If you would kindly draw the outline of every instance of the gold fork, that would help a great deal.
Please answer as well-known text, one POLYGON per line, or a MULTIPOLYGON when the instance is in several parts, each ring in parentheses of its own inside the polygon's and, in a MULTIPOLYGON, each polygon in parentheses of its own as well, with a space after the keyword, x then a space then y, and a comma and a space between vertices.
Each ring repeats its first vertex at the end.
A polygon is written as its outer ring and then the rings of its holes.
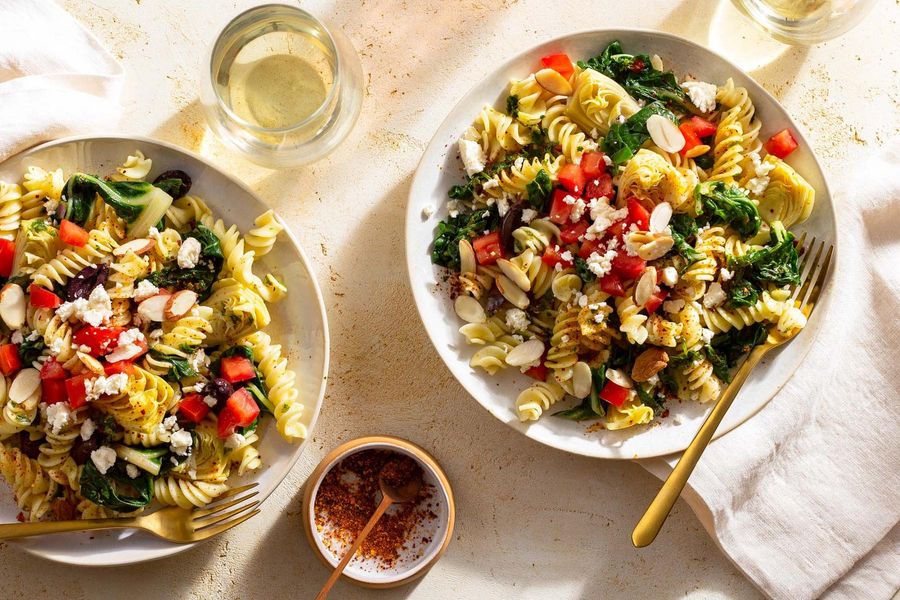
POLYGON ((227 531, 259 513, 259 501, 246 502, 258 494, 257 490, 234 499, 238 494, 257 488, 258 484, 254 483, 233 489, 218 497, 213 504, 204 508, 191 510, 174 506, 161 509, 149 514, 130 518, 118 518, 0 524, 0 539, 11 539, 56 533, 108 529, 130 528, 144 530, 164 539, 178 543, 198 542, 227 531), (225 503, 220 501, 233 498, 225 503))
MULTIPOLYGON (((736 372, 732 381, 718 400, 713 409, 634 529, 632 536, 633 545, 638 548, 647 546, 653 542, 682 491, 687 481, 722 420, 750 373, 768 352, 790 340, 796 335, 796 331, 786 335, 780 333, 772 326, 764 343, 752 349, 746 359, 736 372)), ((814 237, 807 247, 800 265, 801 285, 795 288, 790 301, 799 302, 799 307, 808 318, 817 304, 833 255, 833 246, 818 242, 814 237)), ((805 240, 805 233, 797 242, 802 247, 805 240)))

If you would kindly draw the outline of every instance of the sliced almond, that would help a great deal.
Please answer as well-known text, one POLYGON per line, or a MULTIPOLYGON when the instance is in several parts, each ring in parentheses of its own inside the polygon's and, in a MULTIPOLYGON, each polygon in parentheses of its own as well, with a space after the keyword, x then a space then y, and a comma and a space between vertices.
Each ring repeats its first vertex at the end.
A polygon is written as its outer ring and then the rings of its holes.
POLYGON ((110 363, 112 363, 124 360, 130 360, 141 354, 146 349, 136 344, 127 344, 123 346, 119 346, 112 352, 106 356, 106 360, 110 363))
POLYGON ((20 329, 24 325, 26 316, 26 302, 23 289, 17 284, 6 284, 0 292, 0 317, 7 326, 13 330, 20 329))
POLYGON ((165 321, 165 309, 172 294, 158 294, 144 300, 138 305, 137 312, 143 318, 150 321, 161 322, 165 321))
POLYGON ((655 144, 661 149, 666 152, 679 152, 685 145, 685 137, 674 122, 658 114, 654 114, 649 117, 646 123, 647 130, 655 144))
POLYGON ((470 296, 461 296, 456 297, 454 306, 457 314, 461 319, 469 323, 483 323, 486 319, 485 311, 481 304, 474 298, 470 296))
POLYGON ((9 400, 15 404, 21 404, 30 398, 34 395, 41 383, 40 374, 38 370, 33 368, 25 368, 18 373, 9 388, 9 400))
POLYGON ((572 386, 573 388, 573 395, 580 399, 587 397, 590 393, 593 384, 591 370, 587 363, 580 361, 573 366, 572 386))
POLYGON ((572 85, 558 72, 549 68, 545 68, 535 73, 535 79, 542 88, 554 95, 570 95, 573 91, 572 85))
MULTIPOLYGON (((85 366, 86 369, 97 375, 104 375, 105 373, 104 366, 95 358, 89 354, 81 351, 77 351, 76 355, 81 363, 85 366)), ((107 359, 111 362, 115 362, 120 359, 113 360, 107 359)))
POLYGON ((667 235, 659 235, 652 241, 642 245, 637 252, 641 259, 648 260, 654 260, 663 256, 671 250, 674 245, 674 241, 672 237, 667 235))
POLYGON ((458 246, 459 247, 460 261, 460 273, 475 273, 477 269, 477 265, 474 250, 470 242, 466 239, 460 239, 458 246))
POLYGON ((635 360, 632 370, 632 380, 638 382, 643 382, 648 380, 666 367, 668 362, 668 354, 663 350, 659 348, 649 348, 639 355, 635 360))
POLYGON ((661 282, 668 286, 672 287, 676 285, 679 280, 679 274, 677 269, 672 266, 668 266, 663 269, 661 275, 661 282))
POLYGON ((661 58, 657 54, 653 54, 650 59, 650 63, 653 68, 658 71, 663 71, 663 63, 661 58))
POLYGON ((531 283, 525 272, 510 261, 505 259, 497 259, 497 265, 501 271, 523 291, 526 292, 530 291, 531 287, 531 283))
POLYGON ((632 389, 633 384, 629 376, 619 369, 606 369, 606 378, 623 388, 632 389))
POLYGON ((521 309, 527 308, 530 303, 527 293, 509 279, 504 275, 498 275, 495 281, 497 288, 504 297, 515 306, 521 309))
POLYGON ((523 366, 531 364, 540 359, 543 355, 545 349, 545 345, 541 340, 535 339, 531 339, 513 348, 507 355, 505 361, 512 366, 523 366))
POLYGON ((170 297, 165 305, 164 312, 164 316, 165 320, 176 320, 186 315, 193 307, 196 303, 198 298, 198 294, 191 290, 181 290, 176 292, 170 297))
POLYGON ((649 223, 649 232, 659 233, 663 232, 670 223, 673 213, 672 205, 667 202, 661 202, 655 206, 650 216, 649 223))
POLYGON ((127 242, 117 247, 113 251, 113 255, 120 257, 125 255, 129 252, 139 255, 146 253, 153 249, 156 243, 154 239, 138 238, 127 242))
POLYGON ((655 268, 651 266, 645 269, 635 288, 634 295, 634 301, 638 306, 643 307, 652 296, 656 289, 656 281, 657 273, 655 268))

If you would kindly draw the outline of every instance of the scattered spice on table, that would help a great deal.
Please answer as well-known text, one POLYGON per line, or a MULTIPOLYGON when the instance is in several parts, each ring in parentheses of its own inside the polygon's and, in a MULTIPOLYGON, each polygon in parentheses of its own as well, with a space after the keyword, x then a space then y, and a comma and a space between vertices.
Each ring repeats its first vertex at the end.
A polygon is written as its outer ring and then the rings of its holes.
MULTIPOLYGON (((389 450, 369 449, 352 454, 333 467, 324 477, 317 492, 314 509, 316 526, 326 547, 339 556, 356 538, 374 512, 381 499, 379 476, 384 468, 390 463, 384 474, 387 483, 400 486, 422 468, 413 461, 394 460, 404 455, 389 450)), ((358 551, 357 556, 375 561, 379 569, 390 569, 397 565, 402 556, 420 557, 432 539, 427 535, 419 536, 423 523, 435 520, 434 487, 425 481, 415 501, 391 506, 378 522, 358 551)))

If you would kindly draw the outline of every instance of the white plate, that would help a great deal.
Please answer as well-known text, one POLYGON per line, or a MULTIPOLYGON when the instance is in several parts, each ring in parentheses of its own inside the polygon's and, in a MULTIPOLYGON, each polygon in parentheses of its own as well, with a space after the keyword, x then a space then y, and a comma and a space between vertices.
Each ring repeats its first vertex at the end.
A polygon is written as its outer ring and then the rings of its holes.
MULTIPOLYGON (((329 360, 329 337, 324 303, 312 269, 296 238, 286 229, 280 236, 272 251, 259 261, 262 266, 282 277, 290 289, 284 301, 269 305, 272 321, 268 329, 274 340, 282 345, 297 376, 300 398, 305 405, 304 421, 310 431, 306 442, 292 446, 280 438, 269 417, 264 420, 260 448, 264 465, 258 472, 230 482, 259 481, 261 499, 268 497, 280 483, 300 456, 312 435, 324 394, 329 360)), ((205 200, 217 216, 247 232, 256 216, 268 209, 246 186, 217 169, 201 157, 171 145, 144 138, 117 136, 63 138, 35 147, 0 164, 0 180, 20 181, 26 166, 35 165, 48 169, 62 168, 67 175, 76 169, 106 175, 137 149, 153 160, 152 177, 168 169, 181 169, 191 176, 193 183, 190 193, 205 200)), ((58 535, 27 539, 19 542, 28 552, 51 560, 78 565, 100 566, 130 564, 177 554, 195 546, 170 543, 143 532, 126 531, 58 535)), ((5 483, 0 480, 0 522, 13 522, 19 512, 5 483)))
MULTIPOLYGON (((411 185, 406 218, 406 249, 411 286, 420 315, 436 350, 465 389, 494 416, 536 441, 576 454, 612 459, 644 458, 679 452, 687 446, 710 408, 696 403, 670 402, 670 416, 646 426, 619 431, 586 432, 587 425, 546 415, 532 424, 520 424, 514 410, 514 399, 531 381, 513 368, 492 377, 468 367, 468 362, 476 347, 468 346, 457 330, 460 325, 441 279, 445 271, 432 265, 429 254, 436 224, 447 217, 446 200, 449 187, 464 180, 455 144, 485 103, 503 107, 510 78, 523 78, 538 68, 540 57, 553 52, 566 52, 574 61, 597 55, 611 40, 619 39, 627 52, 658 54, 666 67, 682 77, 689 74, 703 81, 722 83, 731 76, 737 85, 747 87, 763 125, 760 135, 763 139, 788 126, 794 131, 801 148, 787 160, 817 189, 816 206, 810 219, 794 231, 806 231, 823 239, 835 240, 835 220, 831 197, 823 173, 802 132, 773 97, 737 67, 707 48, 670 34, 642 30, 612 29, 583 32, 561 37, 530 49, 505 63, 475 87, 454 107, 428 146, 411 185), (437 209, 430 218, 422 216, 426 206, 437 209)), ((726 433, 760 410, 787 381, 810 349, 822 319, 814 317, 799 337, 755 371, 718 429, 717 436, 726 433)), ((828 297, 825 293, 817 313, 822 316, 828 297)))

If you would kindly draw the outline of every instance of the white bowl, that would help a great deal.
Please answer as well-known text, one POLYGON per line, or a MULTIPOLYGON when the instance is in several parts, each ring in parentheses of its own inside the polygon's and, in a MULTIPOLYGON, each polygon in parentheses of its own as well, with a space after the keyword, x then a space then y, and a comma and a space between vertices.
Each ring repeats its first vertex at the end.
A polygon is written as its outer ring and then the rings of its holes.
MULTIPOLYGON (((281 276, 290 289, 284 301, 269 305, 272 321, 268 329, 274 341, 282 344, 297 378, 301 401, 305 404, 304 421, 309 431, 307 441, 293 446, 281 439, 270 418, 264 419, 260 447, 264 466, 256 472, 241 478, 234 477, 231 482, 260 482, 259 498, 264 499, 270 495, 291 469, 311 439, 324 394, 329 360, 329 341, 326 315, 320 290, 308 260, 289 228, 280 235, 272 251, 259 261, 264 268, 281 276)), ((246 232, 253 224, 254 218, 269 208, 249 188, 216 168, 200 156, 162 142, 131 136, 87 136, 61 139, 32 148, 0 164, 0 180, 19 182, 27 165, 35 165, 49 169, 62 168, 67 175, 76 169, 106 175, 137 149, 153 160, 152 177, 168 169, 181 169, 191 176, 193 183, 190 193, 205 200, 216 216, 246 232)), ((30 538, 17 542, 28 552, 54 561, 87 566, 121 565, 165 557, 190 549, 195 544, 173 544, 146 533, 127 530, 123 532, 95 532, 30 538)), ((4 481, 0 483, 0 522, 13 522, 19 512, 4 481)))
POLYGON ((376 449, 388 450, 406 455, 417 461, 423 471, 423 482, 434 490, 434 494, 427 504, 437 518, 422 522, 409 536, 417 539, 425 537, 429 540, 423 547, 412 548, 401 553, 395 565, 389 568, 379 566, 377 561, 354 557, 347 565, 342 575, 346 579, 365 587, 381 589, 394 587, 408 583, 424 575, 440 558, 450 542, 455 522, 455 505, 452 488, 445 474, 434 458, 420 447, 406 440, 390 436, 371 436, 350 441, 338 447, 323 459, 307 480, 303 503, 304 525, 308 542, 329 570, 335 568, 343 557, 343 553, 338 554, 325 544, 315 522, 315 502, 322 480, 328 472, 346 458, 361 451, 376 449))
MULTIPOLYGON (((514 398, 532 381, 512 368, 492 377, 468 367, 469 358, 477 347, 468 346, 457 330, 462 325, 456 317, 445 286, 440 283, 444 270, 431 264, 430 251, 436 224, 447 217, 446 203, 449 186, 463 182, 463 174, 455 142, 476 117, 483 104, 504 105, 510 78, 523 78, 538 68, 540 57, 553 52, 566 52, 574 60, 596 56, 611 40, 619 39, 627 52, 658 54, 668 69, 706 81, 722 83, 731 76, 737 85, 747 88, 762 122, 761 139, 790 126, 801 146, 787 159, 817 191, 816 205, 810 219, 793 230, 806 231, 820 239, 836 241, 836 226, 831 196, 824 175, 801 129, 769 93, 726 59, 707 48, 671 34, 644 30, 610 29, 576 33, 543 43, 507 61, 464 96, 448 115, 426 149, 411 186, 406 215, 406 254, 412 290, 422 321, 438 353, 464 388, 495 417, 539 442, 576 454, 612 459, 647 458, 681 451, 688 445, 711 407, 694 403, 670 402, 670 416, 649 425, 617 431, 586 432, 587 424, 546 416, 528 425, 519 422, 514 409, 514 398), (428 209, 435 209, 431 217, 424 217, 428 209)), ((823 320, 815 317, 796 339, 763 363, 750 377, 716 433, 724 434, 759 411, 789 379, 811 347, 823 320)), ((821 299, 817 315, 823 315, 830 295, 826 290, 821 299)))

